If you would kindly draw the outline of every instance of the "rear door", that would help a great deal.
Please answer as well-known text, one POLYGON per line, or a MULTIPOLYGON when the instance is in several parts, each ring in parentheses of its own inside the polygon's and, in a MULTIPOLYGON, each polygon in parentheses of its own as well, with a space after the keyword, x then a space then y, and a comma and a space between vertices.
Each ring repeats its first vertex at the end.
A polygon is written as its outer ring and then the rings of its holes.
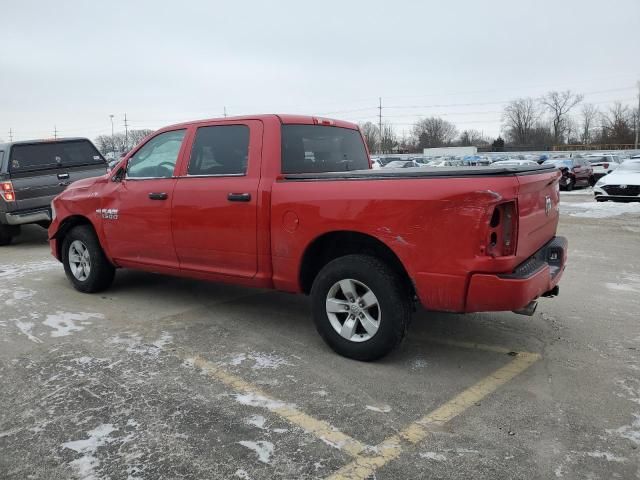
POLYGON ((22 144, 14 144, 11 149, 9 155, 8 167, 16 197, 16 210, 23 210, 35 209, 49 206, 53 197, 60 193, 72 182, 76 180, 103 175, 106 171, 106 162, 90 141, 83 139, 65 141, 45 142, 22 144))
POLYGON ((177 180, 172 201, 172 224, 173 238, 181 269, 216 274, 247 278, 252 278, 257 272, 257 195, 260 173, 263 128, 261 121, 244 121, 240 122, 219 122, 197 128, 183 171, 177 180))

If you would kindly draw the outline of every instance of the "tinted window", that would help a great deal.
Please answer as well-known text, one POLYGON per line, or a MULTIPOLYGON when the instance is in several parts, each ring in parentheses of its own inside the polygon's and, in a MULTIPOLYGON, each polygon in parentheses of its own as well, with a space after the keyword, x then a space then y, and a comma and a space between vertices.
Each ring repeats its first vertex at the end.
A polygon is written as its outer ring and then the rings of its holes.
POLYGON ((23 171, 70 166, 75 166, 97 164, 106 164, 105 160, 99 153, 92 143, 87 140, 77 140, 79 141, 47 142, 31 144, 21 144, 15 145, 11 148, 10 163, 10 171, 23 171))
POLYGON ((222 175, 245 174, 247 169, 248 161, 249 137, 249 128, 244 125, 224 125, 198 128, 191 154, 188 170, 188 175, 222 175))
POLYGON ((168 178, 173 176, 174 171, 181 145, 185 134, 185 130, 178 130, 163 133, 156 136, 147 142, 129 159, 127 167, 127 178, 168 178))
POLYGON ((332 172, 369 169, 369 163, 363 141, 358 131, 350 129, 336 127, 315 125, 282 125, 282 173, 309 173, 332 172))

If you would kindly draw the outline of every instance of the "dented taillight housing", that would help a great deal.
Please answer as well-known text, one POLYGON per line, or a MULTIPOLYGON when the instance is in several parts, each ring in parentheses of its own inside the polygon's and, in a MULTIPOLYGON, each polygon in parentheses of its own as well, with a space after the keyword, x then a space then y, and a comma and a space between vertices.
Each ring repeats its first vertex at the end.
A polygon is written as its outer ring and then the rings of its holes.
POLYGON ((15 192, 12 185, 11 181, 2 181, 0 184, 0 196, 2 196, 3 200, 7 202, 15 202, 15 192))
POLYGON ((487 255, 494 257, 507 256, 514 255, 516 251, 518 220, 517 204, 514 200, 496 205, 493 210, 488 225, 485 251, 487 255))

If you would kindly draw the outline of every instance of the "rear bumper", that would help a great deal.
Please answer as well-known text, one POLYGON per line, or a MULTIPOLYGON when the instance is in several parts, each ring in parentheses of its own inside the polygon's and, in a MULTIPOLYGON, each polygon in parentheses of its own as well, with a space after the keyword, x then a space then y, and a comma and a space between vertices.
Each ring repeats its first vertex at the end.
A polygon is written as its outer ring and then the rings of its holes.
POLYGON ((23 211, 13 212, 4 214, 3 223, 11 225, 17 225, 30 224, 44 222, 51 222, 51 211, 48 207, 43 209, 23 211))
POLYGON ((547 292, 551 291, 559 282, 566 265, 568 241, 563 237, 554 237, 553 239, 509 274, 472 274, 470 281, 466 301, 465 312, 496 311, 506 311, 519 310, 547 292))

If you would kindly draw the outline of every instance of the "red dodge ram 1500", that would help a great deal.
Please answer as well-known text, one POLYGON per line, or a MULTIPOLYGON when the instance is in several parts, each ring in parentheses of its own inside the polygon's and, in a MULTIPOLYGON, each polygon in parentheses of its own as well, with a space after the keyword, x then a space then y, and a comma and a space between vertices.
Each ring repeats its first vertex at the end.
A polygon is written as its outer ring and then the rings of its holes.
POLYGON ((560 172, 552 167, 370 169, 370 159, 358 126, 342 121, 291 115, 261 115, 191 122, 163 128, 144 140, 109 175, 75 182, 52 202, 54 217, 49 232, 52 254, 63 263, 67 277, 80 292, 97 292, 110 286, 119 267, 310 294, 315 325, 326 342, 338 353, 359 360, 373 360, 389 352, 403 339, 417 298, 426 309, 451 312, 515 311, 532 315, 537 297, 556 295, 566 261, 567 241, 557 235, 560 172))

